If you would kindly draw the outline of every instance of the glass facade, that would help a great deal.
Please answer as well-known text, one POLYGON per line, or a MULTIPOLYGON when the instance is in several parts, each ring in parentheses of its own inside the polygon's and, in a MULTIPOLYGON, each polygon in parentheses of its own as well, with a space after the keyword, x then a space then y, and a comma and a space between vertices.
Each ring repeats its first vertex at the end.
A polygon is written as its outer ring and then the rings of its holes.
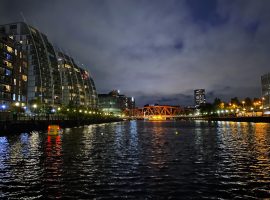
POLYGON ((201 105, 206 103, 205 94, 205 89, 197 89, 195 90, 194 91, 194 97, 195 107, 199 107, 201 105))
MULTIPOLYGON (((28 72, 23 75, 20 79, 17 78, 16 82, 21 81, 17 84, 23 85, 27 82, 27 93, 28 103, 37 102, 50 106, 65 105, 85 106, 91 108, 97 108, 97 103, 98 103, 96 90, 94 82, 88 71, 78 66, 71 57, 59 52, 57 52, 46 36, 37 29, 23 22, 1 25, 0 27, 0 31, 11 37, 18 42, 26 53, 28 62, 28 72)), ((9 46, 7 47, 3 46, 6 51, 2 56, 6 58, 3 61, 4 69, 2 69, 2 73, 9 77, 12 72, 13 66, 12 58, 15 54, 21 57, 22 53, 9 46)), ((2 85, 3 91, 7 91, 9 93, 2 95, 12 97, 14 96, 8 91, 13 90, 6 84, 2 85)), ((24 73, 26 69, 21 64, 20 69, 24 73)), ((19 99, 25 99, 26 95, 19 95, 19 99)))
POLYGON ((126 111, 131 110, 135 108, 135 99, 132 97, 128 97, 124 95, 120 95, 119 91, 115 90, 114 90, 107 94, 100 94, 98 95, 99 99, 99 106, 102 111, 106 113, 110 113, 116 115, 120 115, 124 113, 126 111))
POLYGON ((83 106, 95 109, 97 108, 97 94, 94 82, 90 75, 88 71, 78 66, 74 60, 69 56, 61 52, 57 52, 59 68, 60 69, 62 90, 62 100, 63 104, 67 105, 78 106, 83 106))
POLYGON ((26 55, 22 51, 21 46, 14 41, 13 38, 3 33, 0 33, 0 105, 1 103, 0 109, 3 110, 13 106, 14 103, 17 103, 17 105, 25 105, 27 98, 27 86, 28 72, 27 59, 26 55))

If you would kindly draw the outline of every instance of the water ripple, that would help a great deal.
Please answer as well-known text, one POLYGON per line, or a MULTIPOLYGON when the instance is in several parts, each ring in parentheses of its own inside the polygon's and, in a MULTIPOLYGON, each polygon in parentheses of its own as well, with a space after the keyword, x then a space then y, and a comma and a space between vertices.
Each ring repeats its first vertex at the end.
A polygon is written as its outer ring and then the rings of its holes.
POLYGON ((7 199, 154 199, 255 199, 270 198, 270 125, 262 123, 255 124, 251 123, 223 122, 212 123, 204 122, 154 122, 132 121, 128 122, 95 125, 66 129, 62 135, 53 137, 41 132, 25 133, 0 137, 0 199, 7 199))

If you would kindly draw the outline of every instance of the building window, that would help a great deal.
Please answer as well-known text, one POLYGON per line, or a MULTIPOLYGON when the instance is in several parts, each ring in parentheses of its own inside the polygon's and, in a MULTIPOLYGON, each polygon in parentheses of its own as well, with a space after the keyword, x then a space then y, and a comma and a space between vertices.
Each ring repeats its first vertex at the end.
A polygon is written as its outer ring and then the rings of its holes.
POLYGON ((10 92, 11 91, 11 87, 12 86, 8 85, 1 84, 0 87, 0 91, 1 89, 5 92, 10 92))
POLYGON ((5 68, 0 67, 0 75, 4 75, 5 73, 5 68))
POLYGON ((17 25, 10 25, 10 29, 17 29, 17 25))
POLYGON ((26 68, 27 66, 27 62, 24 61, 22 65, 22 66, 26 68))
POLYGON ((27 80, 27 76, 26 75, 22 75, 22 80, 26 82, 27 80))
POLYGON ((7 68, 5 71, 5 75, 8 76, 9 76, 13 73, 9 70, 7 68))
POLYGON ((14 101, 16 101, 16 94, 13 94, 12 99, 14 101))
POLYGON ((14 85, 16 85, 16 79, 13 80, 14 85))
POLYGON ((12 68, 13 67, 11 62, 5 61, 4 60, 4 65, 10 68, 12 68))
POLYGON ((11 60, 12 58, 12 56, 10 54, 6 53, 6 58, 7 60, 11 60))
POLYGON ((13 48, 9 46, 6 45, 6 48, 9 53, 13 53, 13 48))

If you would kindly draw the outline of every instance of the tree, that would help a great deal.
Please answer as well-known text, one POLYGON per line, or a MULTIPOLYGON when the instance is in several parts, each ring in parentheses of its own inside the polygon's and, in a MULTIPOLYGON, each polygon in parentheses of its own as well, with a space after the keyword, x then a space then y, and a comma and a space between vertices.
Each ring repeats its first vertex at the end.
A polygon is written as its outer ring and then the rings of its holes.
POLYGON ((208 116, 211 112, 214 112, 214 105, 209 103, 205 103, 207 104, 200 105, 200 107, 199 108, 201 113, 207 113, 208 116))
POLYGON ((214 102, 213 103, 214 108, 217 109, 218 109, 220 105, 222 102, 219 98, 215 98, 214 102))
POLYGON ((245 106, 250 107, 253 105, 251 98, 247 97, 246 97, 244 101, 245 101, 245 106))
POLYGON ((236 97, 232 98, 231 99, 231 104, 234 105, 239 106, 240 104, 240 102, 238 98, 236 97))

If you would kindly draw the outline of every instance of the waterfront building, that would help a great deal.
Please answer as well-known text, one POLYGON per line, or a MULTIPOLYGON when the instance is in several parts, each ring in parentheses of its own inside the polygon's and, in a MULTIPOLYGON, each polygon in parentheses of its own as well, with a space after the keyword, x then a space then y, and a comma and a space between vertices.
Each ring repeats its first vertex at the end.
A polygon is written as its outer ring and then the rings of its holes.
POLYGON ((0 26, 0 31, 5 33, 11 36, 18 42, 22 45, 23 50, 27 52, 29 68, 28 69, 28 92, 27 94, 29 102, 33 101, 51 105, 57 104, 61 104, 62 94, 61 90, 60 73, 58 66, 56 55, 54 49, 52 45, 48 40, 46 35, 41 32, 37 29, 23 22, 18 22, 0 26))
POLYGON ((107 94, 100 94, 98 95, 99 101, 99 106, 102 111, 106 113, 110 113, 116 115, 121 115, 125 112, 126 113, 130 113, 127 111, 129 111, 135 108, 135 99, 132 97, 128 97, 124 95, 120 94, 119 90, 114 90, 107 94))
POLYGON ((206 103, 205 93, 205 89, 198 89, 194 90, 194 97, 195 107, 200 107, 198 106, 202 105, 206 103))
POLYGON ((16 107, 20 106, 21 107, 25 106, 27 99, 27 88, 28 74, 27 76, 28 71, 27 60, 26 54, 22 50, 22 46, 13 39, 13 37, 2 33, 0 33, 0 64, 1 62, 0 69, 0 108, 2 112, 7 109, 12 109, 15 105, 16 107))
POLYGON ((27 94, 19 98, 27 99, 27 103, 29 107, 37 103, 42 105, 43 108, 50 107, 55 107, 63 105, 81 106, 93 109, 98 109, 98 98, 94 82, 89 72, 78 65, 73 58, 59 51, 57 51, 49 41, 46 35, 41 32, 37 29, 23 22, 0 25, 0 33, 7 35, 12 38, 20 44, 22 49, 27 54, 28 68, 28 75, 27 79, 28 83, 27 88, 27 94))
POLYGON ((270 73, 268 73, 261 76, 262 97, 262 104, 264 109, 270 110, 269 107, 270 109, 270 73))
POLYGON ((84 106, 93 109, 97 109, 98 105, 98 99, 95 85, 93 80, 88 71, 78 66, 74 59, 67 55, 62 52, 57 52, 58 64, 60 71, 62 90, 62 101, 64 105, 79 106, 84 106))

